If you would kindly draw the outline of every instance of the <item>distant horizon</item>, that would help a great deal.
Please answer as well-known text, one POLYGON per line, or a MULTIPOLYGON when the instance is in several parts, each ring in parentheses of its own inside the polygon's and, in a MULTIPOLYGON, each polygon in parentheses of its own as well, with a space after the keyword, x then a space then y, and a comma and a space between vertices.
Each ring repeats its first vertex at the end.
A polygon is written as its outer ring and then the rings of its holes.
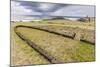
MULTIPOLYGON (((23 20, 11 20, 11 21, 42 21, 42 20, 46 20, 46 19, 32 19, 33 20, 23 19, 23 20)), ((59 20, 78 20, 79 18, 74 18, 74 19, 72 18, 59 19, 59 20)), ((90 17, 90 18, 95 18, 95 17, 90 17)), ((52 19, 54 20, 53 18, 48 20, 52 20, 52 19)), ((85 17, 84 17, 85 18, 85 17)), ((56 20, 56 19, 55 20, 56 20)))

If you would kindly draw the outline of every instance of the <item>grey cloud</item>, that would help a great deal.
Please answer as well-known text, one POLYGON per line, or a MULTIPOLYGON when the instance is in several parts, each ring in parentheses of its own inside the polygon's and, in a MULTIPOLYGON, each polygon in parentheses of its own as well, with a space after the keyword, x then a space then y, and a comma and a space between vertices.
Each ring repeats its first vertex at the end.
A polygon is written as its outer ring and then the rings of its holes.
POLYGON ((37 12, 43 12, 41 13, 45 12, 43 13, 48 12, 54 12, 60 9, 61 8, 66 7, 64 6, 68 6, 68 4, 59 4, 49 3, 45 3, 39 2, 41 3, 37 2, 25 1, 18 1, 16 2, 20 2, 21 7, 22 6, 25 6, 25 8, 30 9, 37 12), (45 4, 49 7, 47 9, 43 9, 39 8, 41 7, 41 4, 45 4))
MULTIPOLYGON (((28 9, 33 11, 31 13, 27 13, 27 15, 25 11, 25 13, 23 12, 19 12, 21 11, 17 12, 16 11, 16 10, 17 10, 21 8, 17 8, 12 11, 13 13, 15 11, 16 13, 15 13, 11 15, 19 14, 17 15, 21 14, 19 15, 23 14, 23 17, 21 19, 23 18, 24 20, 26 17, 26 20, 28 16, 28 20, 30 16, 32 20, 32 17, 35 18, 41 19, 46 18, 50 18, 58 16, 70 17, 74 18, 75 17, 79 17, 87 15, 94 16, 95 12, 94 14, 95 10, 94 8, 96 7, 92 6, 84 6, 80 5, 82 6, 78 5, 66 4, 62 4, 48 3, 38 2, 28 1, 24 1, 14 0, 12 1, 17 2, 21 4, 17 7, 23 6, 21 7, 24 7, 27 11, 28 9), (87 8, 88 7, 90 8, 87 8)), ((21 16, 18 16, 19 20, 21 16)), ((16 7, 15 5, 14 7, 16 7)))

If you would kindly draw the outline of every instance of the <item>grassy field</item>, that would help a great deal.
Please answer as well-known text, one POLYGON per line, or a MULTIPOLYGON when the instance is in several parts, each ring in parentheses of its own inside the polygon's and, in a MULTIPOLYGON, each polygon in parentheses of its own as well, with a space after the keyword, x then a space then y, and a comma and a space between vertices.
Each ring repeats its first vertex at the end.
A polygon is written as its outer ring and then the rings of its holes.
POLYGON ((16 22, 12 22, 13 25, 31 25, 29 26, 40 25, 40 24, 43 25, 52 25, 65 26, 76 27, 90 29, 94 29, 95 27, 95 21, 87 22, 83 22, 72 20, 74 21, 70 20, 41 20, 43 21, 39 21, 25 22, 26 23, 22 22, 18 23, 16 22))
MULTIPOLYGON (((68 38, 67 38, 57 35, 42 31, 34 29, 24 28, 18 28, 17 30, 22 34, 34 42, 40 47, 50 54, 51 55, 53 56, 57 59, 61 60, 63 62, 78 62, 83 61, 81 62, 86 61, 94 61, 95 59, 95 45, 90 44, 88 43, 82 42, 68 38)), ((15 33, 13 29, 14 29, 15 26, 20 25, 37 26, 55 26, 55 29, 58 30, 60 28, 68 26, 71 27, 77 27, 81 28, 86 29, 94 30, 94 24, 95 26, 94 22, 86 22, 88 23, 81 22, 81 23, 78 21, 72 21, 58 20, 60 21, 56 20, 52 21, 48 20, 50 21, 41 21, 35 22, 37 21, 31 22, 12 22, 11 25, 11 35, 12 33, 11 38, 11 65, 23 65, 40 64, 49 64, 50 62, 46 60, 46 59, 33 49, 29 46, 28 46, 26 42, 22 41, 15 33)))
POLYGON ((15 33, 13 29, 15 28, 13 27, 15 26, 11 25, 12 26, 11 31, 11 40, 12 38, 11 43, 11 64, 12 66, 19 65, 25 65, 38 64, 46 64, 50 62, 48 61, 37 52, 29 46, 28 46, 26 42, 22 41, 15 33))

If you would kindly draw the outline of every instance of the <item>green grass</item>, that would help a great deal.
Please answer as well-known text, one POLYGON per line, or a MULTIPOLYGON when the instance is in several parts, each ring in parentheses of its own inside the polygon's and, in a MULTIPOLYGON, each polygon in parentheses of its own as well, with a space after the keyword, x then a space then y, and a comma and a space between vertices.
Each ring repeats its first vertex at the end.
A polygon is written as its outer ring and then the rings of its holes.
POLYGON ((83 22, 72 20, 47 20, 45 21, 41 21, 43 25, 43 23, 46 24, 56 24, 65 25, 69 26, 74 27, 86 28, 89 29, 87 28, 92 29, 94 29, 95 25, 95 21, 87 22, 83 22))
POLYGON ((93 45, 86 43, 74 40, 60 36, 46 32, 38 30, 26 28, 18 28, 18 31, 25 36, 34 42, 40 47, 46 51, 51 55, 55 57, 57 59, 58 59, 63 62, 72 62, 87 61, 94 61, 95 57, 94 59, 95 55, 94 57, 94 45, 93 45), (29 33, 30 32, 32 33, 29 33))
MULTIPOLYGON (((41 48, 45 48, 43 49, 45 50, 49 53, 56 58, 61 60, 62 61, 67 62, 71 62, 88 61, 94 61, 95 59, 95 45, 93 45, 86 43, 78 41, 73 40, 68 38, 66 38, 56 35, 41 31, 33 29, 34 30, 30 29, 22 28, 23 29, 18 29, 18 31, 19 31, 24 35, 40 46, 41 48)), ((78 27, 85 28, 94 29, 94 22, 90 23, 81 23, 77 21, 69 21, 56 20, 52 21, 48 21, 32 22, 34 23, 30 22, 19 22, 11 23, 11 65, 23 65, 40 64, 47 64, 49 63, 46 59, 33 49, 29 46, 28 46, 26 42, 22 41, 14 32, 13 30, 15 26, 20 25, 37 26, 54 26, 55 23, 55 29, 57 30, 61 28, 62 28, 64 24, 65 25, 64 27, 68 26, 73 27, 78 27), (53 23, 48 23, 51 22, 53 23), (72 23, 75 22, 77 23, 72 23), (62 26, 60 26, 61 24, 62 26), (59 26, 56 26, 57 25, 59 26)))
POLYGON ((13 28, 12 26, 11 34, 12 32, 11 39, 12 39, 11 44, 11 64, 12 66, 15 65, 13 66, 18 65, 25 65, 38 64, 48 64, 49 62, 42 56, 32 48, 31 47, 27 45, 27 43, 23 41, 14 33, 13 28))
POLYGON ((69 36, 74 36, 71 34, 76 33, 76 35, 74 39, 78 40, 82 39, 83 36, 83 39, 88 41, 92 43, 94 43, 95 39, 94 41, 95 37, 95 30, 93 29, 84 28, 78 27, 73 27, 66 25, 56 25, 58 24, 54 25, 53 24, 51 25, 37 25, 36 27, 43 29, 44 29, 56 32, 69 36))
POLYGON ((82 42, 81 41, 78 45, 78 48, 76 50, 76 55, 75 57, 74 55, 75 59, 80 58, 77 60, 81 62, 88 61, 94 61, 95 59, 95 46, 93 45, 82 42))
POLYGON ((24 22, 26 23, 22 22, 18 23, 20 22, 13 22, 12 25, 28 25, 32 26, 37 25, 44 25, 42 24, 49 25, 47 24, 51 25, 49 24, 54 25, 64 25, 72 27, 76 27, 90 29, 94 29, 95 27, 95 21, 87 22, 81 22, 73 20, 74 21, 70 20, 48 20, 44 21, 40 21, 28 22, 24 22))

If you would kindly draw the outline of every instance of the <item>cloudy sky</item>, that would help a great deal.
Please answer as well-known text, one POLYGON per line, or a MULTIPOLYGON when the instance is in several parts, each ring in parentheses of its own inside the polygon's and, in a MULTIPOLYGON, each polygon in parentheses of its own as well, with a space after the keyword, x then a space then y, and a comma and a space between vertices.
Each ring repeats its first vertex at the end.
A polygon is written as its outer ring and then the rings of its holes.
POLYGON ((75 5, 69 4, 61 4, 47 3, 38 2, 30 1, 24 1, 12 0, 11 3, 11 20, 15 21, 24 20, 31 20, 36 19, 51 18, 57 16, 62 16, 67 17, 65 16, 70 17, 84 17, 88 16, 93 17, 95 16, 95 6, 92 5, 92 6, 75 5))

